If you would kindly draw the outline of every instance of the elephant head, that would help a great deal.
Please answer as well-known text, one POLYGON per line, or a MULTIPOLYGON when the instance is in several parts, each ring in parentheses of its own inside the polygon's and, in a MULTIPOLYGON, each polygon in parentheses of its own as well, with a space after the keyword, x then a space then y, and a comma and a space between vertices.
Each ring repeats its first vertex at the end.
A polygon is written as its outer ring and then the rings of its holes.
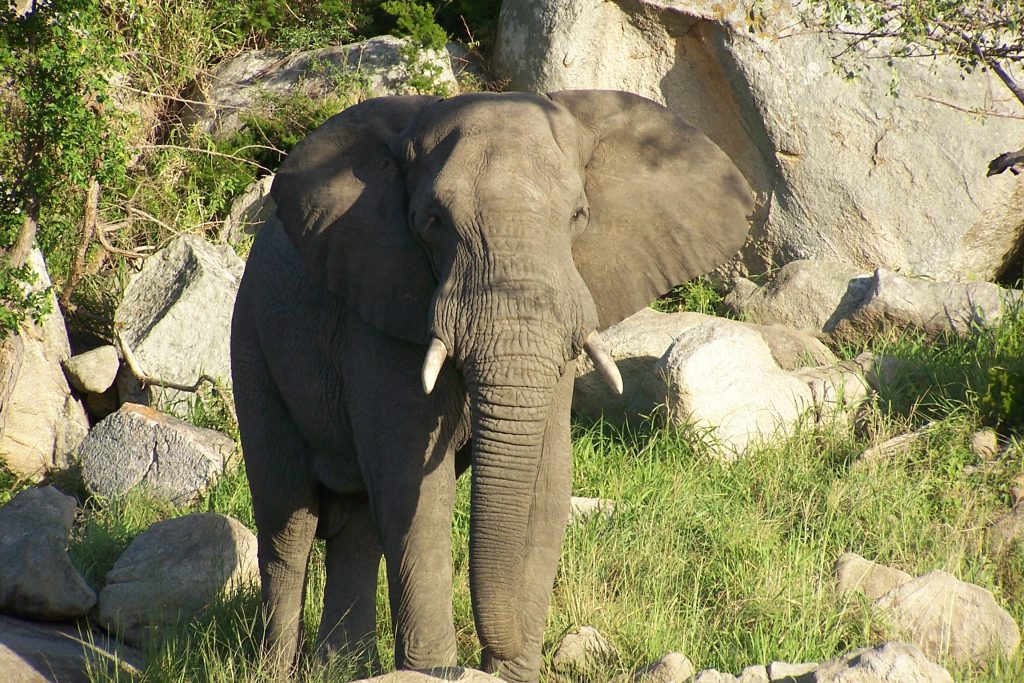
POLYGON ((272 188, 280 219, 315 281, 335 293, 382 332, 428 348, 421 382, 428 393, 446 361, 463 374, 472 422, 471 584, 478 631, 486 648, 502 659, 517 657, 522 647, 518 611, 530 508, 553 390, 575 357, 588 349, 613 385, 618 375, 594 333, 626 317, 675 285, 713 269, 738 251, 745 239, 752 204, 750 188, 726 155, 700 132, 657 103, 635 95, 608 91, 567 91, 548 95, 480 93, 448 99, 418 96, 372 99, 340 113, 299 144, 282 166, 272 188))

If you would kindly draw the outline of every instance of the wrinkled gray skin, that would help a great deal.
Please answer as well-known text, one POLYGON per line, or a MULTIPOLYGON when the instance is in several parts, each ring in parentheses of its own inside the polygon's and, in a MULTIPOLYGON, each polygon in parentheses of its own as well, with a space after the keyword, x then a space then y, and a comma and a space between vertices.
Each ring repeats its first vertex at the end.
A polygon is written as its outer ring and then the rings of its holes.
POLYGON ((399 669, 455 665, 456 641, 452 618, 451 518, 456 477, 469 466, 472 470, 470 585, 484 668, 512 681, 537 681, 546 615, 569 507, 571 477, 569 415, 575 361, 589 333, 618 321, 676 284, 715 268, 739 249, 746 236, 752 193, 729 159, 703 135, 652 101, 620 92, 571 91, 544 96, 518 93, 466 95, 449 99, 417 96, 374 99, 341 112, 297 146, 282 166, 271 190, 278 207, 252 248, 236 303, 232 334, 233 380, 243 447, 255 510, 268 652, 284 675, 297 658, 306 567, 315 533, 326 539, 327 582, 318 645, 321 654, 355 654, 373 658, 375 584, 380 557, 385 557, 399 669), (436 337, 448 355, 431 394, 420 382, 426 347, 436 337))

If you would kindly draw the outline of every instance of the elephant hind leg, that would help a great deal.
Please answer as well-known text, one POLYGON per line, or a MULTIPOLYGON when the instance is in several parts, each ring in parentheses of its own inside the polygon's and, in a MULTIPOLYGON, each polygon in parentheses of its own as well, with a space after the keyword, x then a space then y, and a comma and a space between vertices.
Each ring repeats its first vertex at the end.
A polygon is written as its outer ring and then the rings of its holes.
POLYGON ((332 659, 346 660, 360 669, 360 673, 379 669, 376 644, 376 594, 380 564, 383 553, 372 516, 368 499, 365 495, 347 497, 337 503, 346 508, 342 513, 346 518, 336 530, 332 529, 326 541, 326 578, 323 614, 317 637, 317 647, 320 658, 325 662, 332 659))
POLYGON ((233 376, 237 411, 247 475, 252 496, 258 543, 258 557, 261 580, 263 631, 263 645, 268 665, 277 679, 288 679, 296 669, 303 639, 303 610, 308 562, 317 527, 319 500, 319 492, 313 475, 311 454, 278 392, 260 355, 236 340, 233 349, 233 376))

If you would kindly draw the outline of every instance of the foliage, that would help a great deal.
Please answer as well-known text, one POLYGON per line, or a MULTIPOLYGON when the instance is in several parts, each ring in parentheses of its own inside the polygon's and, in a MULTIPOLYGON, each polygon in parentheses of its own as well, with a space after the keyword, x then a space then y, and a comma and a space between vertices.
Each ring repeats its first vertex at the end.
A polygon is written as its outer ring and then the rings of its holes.
POLYGON ((659 311, 669 313, 683 311, 688 311, 702 313, 708 315, 727 316, 727 312, 723 304, 723 297, 714 287, 711 281, 706 277, 699 277, 675 287, 672 291, 653 302, 651 307, 659 311))
POLYGON ((965 71, 970 72, 979 67, 992 69, 1024 106, 1024 89, 1013 77, 1010 71, 1012 66, 1024 63, 1024 3, 1011 0, 972 0, 965 2, 958 0, 813 0, 812 4, 820 8, 824 24, 852 35, 860 42, 887 50, 894 56, 905 57, 930 56, 937 53, 953 56, 965 71))
MULTIPOLYGON (((867 346, 874 353, 906 361, 902 370, 882 388, 881 397, 889 409, 922 421, 941 420, 952 414, 966 410, 976 415, 978 423, 994 427, 1006 433, 1024 433, 1024 305, 1014 304, 1008 306, 999 325, 977 329, 967 338, 952 336, 932 339, 918 333, 906 333, 895 339, 877 341, 867 346)), ((848 348, 846 355, 857 351, 848 348)))
MULTIPOLYGON (((134 1, 123 2, 119 12, 105 6, 98 0, 58 0, 37 4, 34 11, 16 21, 9 15, 0 32, 0 70, 8 80, 0 104, 0 175, 5 185, 0 197, 0 249, 10 249, 26 220, 39 223, 38 239, 47 254, 71 254, 67 241, 74 243, 75 231, 87 185, 93 177, 105 184, 124 180, 128 156, 121 132, 123 123, 110 101, 109 76, 123 68, 120 36, 133 30, 134 1)), ((0 265, 0 282, 4 283, 1 294, 0 337, 9 332, 28 316, 40 316, 40 297, 23 296, 15 283, 29 284, 25 271, 5 259, 0 265)), ((59 257, 49 263, 59 271, 67 266, 59 257)))
POLYGON ((353 40, 361 24, 367 19, 360 11, 360 5, 346 0, 263 0, 257 2, 240 3, 229 0, 217 0, 210 5, 211 17, 217 31, 224 33, 232 42, 251 41, 260 47, 273 46, 291 49, 320 47, 330 44, 341 44, 353 40))
POLYGON ((444 30, 435 21, 435 10, 429 3, 421 5, 414 0, 388 0, 381 4, 381 8, 396 19, 394 34, 409 40, 400 50, 409 75, 408 84, 415 91, 422 94, 435 94, 445 96, 451 94, 447 85, 439 81, 442 71, 441 67, 433 62, 430 57, 431 53, 444 53, 448 37, 444 30))

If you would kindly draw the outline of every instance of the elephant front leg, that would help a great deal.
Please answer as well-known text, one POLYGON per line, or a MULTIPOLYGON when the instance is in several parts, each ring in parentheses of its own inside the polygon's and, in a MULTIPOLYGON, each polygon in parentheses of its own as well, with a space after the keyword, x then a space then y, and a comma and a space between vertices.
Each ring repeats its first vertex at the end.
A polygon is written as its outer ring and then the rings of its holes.
POLYGON ((542 661, 541 652, 552 590, 557 571, 570 503, 572 472, 571 464, 570 411, 575 364, 570 362, 556 390, 546 431, 535 491, 533 496, 522 585, 520 590, 524 640, 523 655, 511 660, 501 660, 491 655, 485 642, 482 655, 482 668, 489 673, 498 673, 502 679, 519 683, 532 683, 538 681, 542 661))
POLYGON ((395 662, 398 669, 422 669, 455 666, 456 644, 452 610, 451 526, 455 491, 455 447, 466 441, 457 434, 465 431, 465 394, 456 372, 443 372, 432 395, 425 396, 419 379, 424 350, 418 346, 391 340, 354 317, 346 327, 345 367, 348 398, 359 460, 386 564, 393 631, 395 636, 395 662))

